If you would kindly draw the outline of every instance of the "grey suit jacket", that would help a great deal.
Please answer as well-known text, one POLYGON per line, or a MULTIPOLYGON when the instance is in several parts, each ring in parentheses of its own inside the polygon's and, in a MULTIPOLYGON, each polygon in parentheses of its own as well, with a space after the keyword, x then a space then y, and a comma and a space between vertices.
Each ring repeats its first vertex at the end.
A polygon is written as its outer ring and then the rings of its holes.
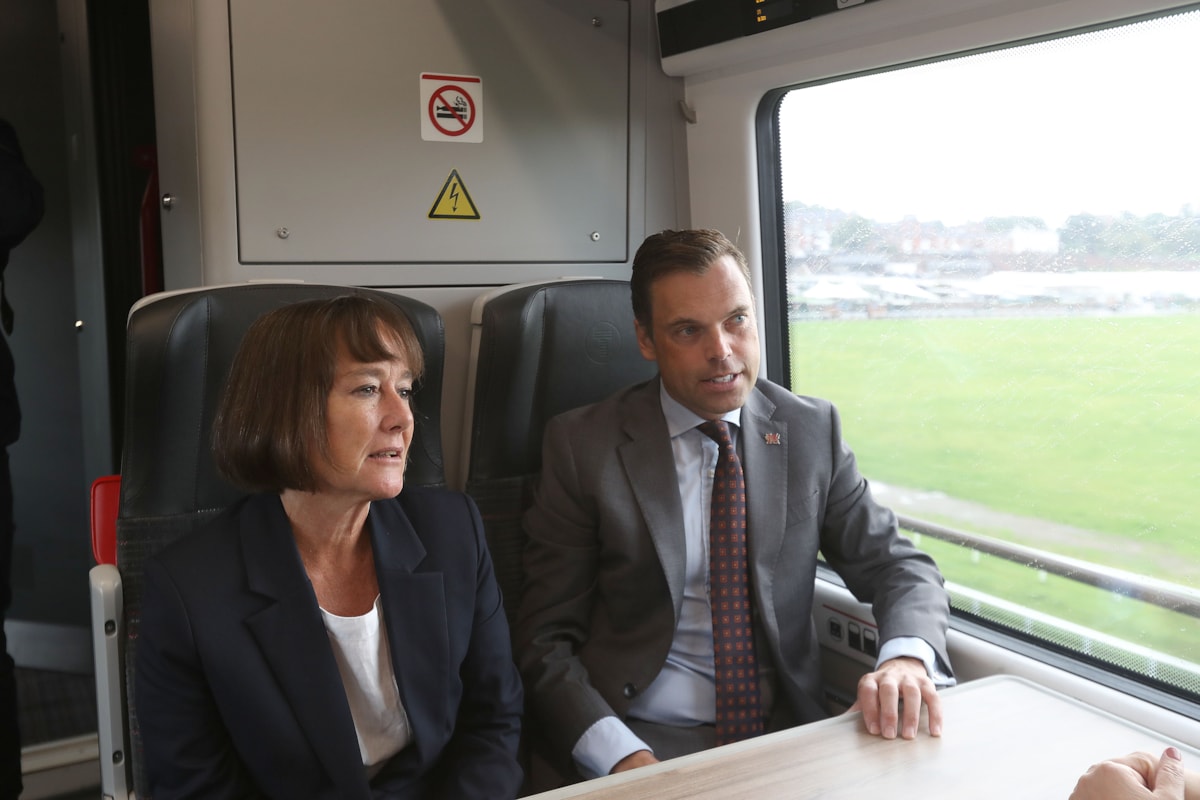
MULTIPOLYGON (((534 505, 523 520, 529 539, 525 554, 526 585, 514 634, 533 724, 564 757, 589 726, 608 714, 624 719, 631 700, 655 679, 666 659, 681 608, 684 578, 684 531, 672 451, 655 379, 625 390, 601 402, 562 414, 549 422, 544 436, 543 470, 534 505)), ((828 401, 798 396, 762 379, 743 406, 739 442, 748 491, 748 532, 758 639, 766 644, 776 688, 770 728, 824 718, 817 637, 812 612, 818 550, 859 600, 871 603, 883 640, 900 636, 918 636, 931 644, 944 665, 949 665, 945 644, 950 604, 935 563, 899 535, 894 514, 874 501, 842 436, 837 411, 828 401)))

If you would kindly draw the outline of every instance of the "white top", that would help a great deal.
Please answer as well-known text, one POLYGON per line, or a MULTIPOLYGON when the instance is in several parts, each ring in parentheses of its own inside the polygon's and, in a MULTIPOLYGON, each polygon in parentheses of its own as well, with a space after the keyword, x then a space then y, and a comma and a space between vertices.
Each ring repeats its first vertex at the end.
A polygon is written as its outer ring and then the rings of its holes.
POLYGON ((380 599, 378 595, 372 609, 362 616, 343 617, 332 614, 322 608, 321 612, 343 683, 356 731, 360 752, 369 779, 378 773, 387 760, 412 742, 412 733, 406 713, 400 699, 387 640, 386 628, 381 623, 380 599))

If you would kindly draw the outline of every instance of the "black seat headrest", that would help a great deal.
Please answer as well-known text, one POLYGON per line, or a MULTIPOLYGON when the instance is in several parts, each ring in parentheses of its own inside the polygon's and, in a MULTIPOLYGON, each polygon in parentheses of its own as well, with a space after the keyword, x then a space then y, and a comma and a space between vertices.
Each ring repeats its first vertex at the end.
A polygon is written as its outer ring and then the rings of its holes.
POLYGON ((620 388, 655 376, 656 366, 641 356, 636 339, 627 280, 578 279, 517 286, 487 297, 480 308, 477 357, 467 484, 493 479, 540 472, 542 431, 549 419, 562 412, 602 399, 620 388))
POLYGON ((210 426, 234 355, 248 326, 265 311, 290 303, 353 293, 369 293, 397 304, 409 318, 425 353, 426 373, 416 389, 417 419, 407 476, 413 484, 441 486, 445 483, 440 431, 441 392, 445 335, 439 313, 424 303, 389 292, 326 285, 265 283, 218 287, 159 296, 133 310, 128 321, 125 426, 121 465, 121 519, 160 517, 221 509, 244 494, 218 476, 210 455, 210 426))

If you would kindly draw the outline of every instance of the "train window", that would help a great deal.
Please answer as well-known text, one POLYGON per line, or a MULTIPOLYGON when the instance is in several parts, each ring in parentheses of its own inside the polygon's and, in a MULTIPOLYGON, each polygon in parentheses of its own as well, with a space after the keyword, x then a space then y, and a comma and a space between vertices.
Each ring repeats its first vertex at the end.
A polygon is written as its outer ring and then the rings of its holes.
POLYGON ((901 516, 903 526, 943 567, 958 617, 1013 633, 1049 652, 1194 703, 1200 692, 1200 412, 1200 153, 1190 138, 1200 125, 1193 78, 1200 73, 1200 11, 1194 10, 1072 35, 789 89, 774 107, 780 213, 787 359, 793 391, 833 399, 842 413, 844 432, 877 496, 901 516))

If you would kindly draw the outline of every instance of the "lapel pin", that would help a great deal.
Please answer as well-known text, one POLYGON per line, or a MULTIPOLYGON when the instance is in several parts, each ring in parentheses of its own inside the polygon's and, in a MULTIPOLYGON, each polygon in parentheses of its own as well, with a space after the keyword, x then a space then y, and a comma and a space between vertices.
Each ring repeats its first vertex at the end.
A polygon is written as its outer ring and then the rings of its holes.
POLYGON ((764 436, 764 440, 767 445, 779 445, 781 442, 779 433, 766 433, 764 436))

